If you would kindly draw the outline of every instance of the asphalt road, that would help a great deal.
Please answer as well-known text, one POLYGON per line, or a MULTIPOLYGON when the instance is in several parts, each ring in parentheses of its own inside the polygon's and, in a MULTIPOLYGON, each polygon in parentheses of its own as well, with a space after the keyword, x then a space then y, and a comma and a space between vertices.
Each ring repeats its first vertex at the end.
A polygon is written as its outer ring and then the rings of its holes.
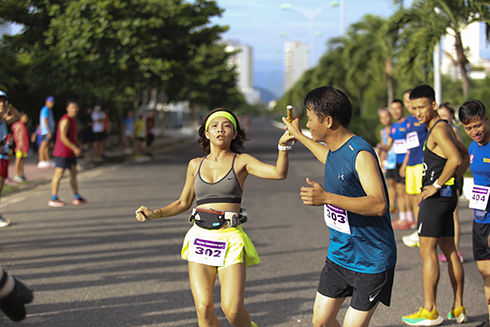
MULTIPOLYGON (((49 184, 3 198, 0 210, 14 221, 10 227, 0 229, 0 265, 32 286, 35 291, 35 301, 27 306, 28 316, 21 324, 13 323, 0 313, 0 326, 100 326, 198 326, 187 275, 187 264, 179 256, 184 235, 190 226, 187 221, 188 212, 172 218, 142 223, 135 221, 134 211, 140 204, 153 208, 163 206, 178 198, 183 185, 188 160, 201 155, 193 143, 156 154, 154 160, 139 165, 129 162, 83 172, 79 177, 81 194, 89 201, 85 206, 48 207, 49 184)), ((290 171, 286 181, 270 181, 249 177, 245 186, 243 206, 249 212, 249 220, 243 227, 254 243, 262 260, 262 264, 248 268, 246 295, 246 305, 258 326, 311 326, 312 309, 319 275, 324 263, 329 233, 323 221, 323 208, 303 206, 298 192, 307 177, 323 184, 323 166, 301 145, 296 145, 290 154, 290 171)), ((402 326, 401 316, 416 311, 423 303, 421 274, 422 262, 417 248, 407 248, 401 242, 401 237, 409 232, 396 230, 398 257, 391 307, 380 305, 371 322, 371 326, 402 326)), ((474 326, 487 316, 482 281, 472 257, 471 244, 471 214, 463 200, 460 212, 462 227, 461 250, 465 259, 465 303, 470 321, 466 326, 474 326)), ((274 163, 277 155, 277 141, 283 132, 265 123, 254 122, 248 134, 247 152, 266 162, 274 163)), ((441 277, 438 290, 438 309, 444 317, 452 304, 452 293, 448 279, 445 264, 441 264, 441 277)), ((72 194, 66 177, 62 182, 60 196, 64 200, 71 202, 72 194)), ((219 307, 219 281, 215 293, 216 311, 223 326, 230 326, 219 307)), ((347 298, 339 315, 341 321, 349 302, 347 298)), ((444 326, 454 325, 445 319, 444 326)))

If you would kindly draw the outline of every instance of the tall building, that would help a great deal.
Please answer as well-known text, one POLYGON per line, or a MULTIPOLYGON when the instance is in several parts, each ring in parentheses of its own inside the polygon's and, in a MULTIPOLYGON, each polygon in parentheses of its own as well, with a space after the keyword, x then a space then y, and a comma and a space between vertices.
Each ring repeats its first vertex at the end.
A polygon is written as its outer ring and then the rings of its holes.
MULTIPOLYGON (((482 23, 476 22, 467 26, 461 33, 463 46, 465 49, 465 53, 470 64, 469 77, 473 79, 484 79, 490 72, 490 61, 480 56, 481 24, 482 23)), ((443 51, 444 53, 441 64, 441 73, 450 76, 454 79, 461 78, 461 74, 457 65, 455 65, 456 53, 454 45, 455 43, 455 39, 451 34, 446 34, 443 41, 443 51)))
POLYGON ((226 51, 230 52, 234 51, 238 51, 235 55, 231 56, 228 64, 231 66, 236 66, 238 78, 237 85, 240 90, 249 104, 256 104, 260 102, 260 92, 254 88, 253 81, 254 80, 253 49, 251 46, 241 45, 239 41, 233 40, 226 41, 226 51))
POLYGON ((308 68, 309 64, 308 57, 309 59, 309 48, 307 44, 302 43, 298 41, 292 42, 284 42, 284 64, 285 86, 285 91, 288 91, 299 79, 308 68))

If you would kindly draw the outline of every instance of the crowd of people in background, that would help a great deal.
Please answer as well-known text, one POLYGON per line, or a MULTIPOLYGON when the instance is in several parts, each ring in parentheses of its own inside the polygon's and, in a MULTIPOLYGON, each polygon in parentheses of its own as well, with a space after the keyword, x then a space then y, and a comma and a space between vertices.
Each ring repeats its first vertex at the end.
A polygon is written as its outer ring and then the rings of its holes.
MULTIPOLYGON (((351 158, 353 148, 357 149, 365 165, 362 169, 356 165, 348 168, 358 173, 356 190, 337 198, 338 190, 327 183, 327 170, 325 177, 325 189, 318 183, 308 180, 309 187, 301 189, 303 203, 310 205, 326 205, 326 223, 334 237, 315 301, 314 324, 319 326, 336 321, 338 309, 348 295, 354 298, 346 318, 368 324, 379 302, 389 305, 396 259, 396 251, 392 231, 396 229, 411 231, 401 239, 407 247, 419 247, 423 263, 422 274, 424 293, 424 303, 418 311, 402 317, 402 321, 409 325, 433 326, 442 324, 443 320, 436 307, 436 293, 439 280, 439 262, 446 262, 455 300, 447 318, 462 323, 468 321, 463 299, 464 280, 463 257, 460 250, 459 198, 463 191, 463 175, 469 166, 475 183, 469 205, 474 211, 473 234, 473 255, 484 281, 484 290, 490 315, 490 189, 490 125, 484 104, 477 100, 466 101, 459 109, 458 115, 450 103, 437 104, 434 91, 430 86, 422 85, 404 92, 402 100, 392 100, 389 107, 378 110, 380 124, 379 143, 373 153, 367 143, 351 132, 349 127, 350 117, 341 117, 346 114, 341 110, 332 117, 322 102, 327 93, 338 98, 351 113, 350 103, 345 94, 333 88, 320 88, 308 94, 307 112, 313 140, 307 139, 296 126, 285 120, 285 124, 296 140, 306 145, 318 159, 329 167, 331 176, 343 161, 330 158, 351 158), (343 246, 343 234, 366 233, 372 225, 340 226, 328 222, 332 215, 328 210, 332 210, 350 219, 362 217, 361 222, 376 216, 376 224, 381 224, 376 232, 383 231, 387 247, 369 244, 369 235, 355 247, 359 249, 369 245, 374 250, 389 254, 385 262, 379 261, 374 269, 371 260, 357 253, 334 252, 343 246), (367 300, 348 287, 343 291, 335 290, 329 285, 334 270, 339 283, 351 283, 341 279, 355 271, 365 274, 379 273, 380 291, 378 301, 367 300), (345 266, 345 255, 364 260, 365 268, 345 266), (361 188, 369 195, 365 202, 374 205, 360 208, 344 198, 355 197, 360 203, 363 198, 361 188), (463 143, 462 127, 472 142, 468 150, 463 143), (321 194, 327 194, 332 203, 320 203, 321 194), (399 216, 391 222, 390 214, 399 216), (317 144, 324 141, 330 148, 317 144), (350 150, 343 145, 350 144, 350 150)), ((80 143, 78 139, 78 102, 68 101, 65 113, 56 124, 54 110, 55 98, 49 95, 39 113, 39 121, 34 131, 29 132, 30 117, 10 104, 6 93, 0 90, 0 195, 8 175, 9 163, 15 160, 14 182, 22 183, 28 180, 24 168, 25 158, 34 151, 38 152, 38 169, 54 168, 49 206, 58 208, 67 204, 58 197, 60 182, 66 169, 70 170, 70 184, 74 194, 73 205, 77 206, 88 202, 79 193, 77 178, 77 158, 82 156, 87 163, 99 163, 106 159, 106 144, 110 132, 109 109, 98 105, 86 108, 80 120, 82 128, 80 143), (50 160, 51 150, 57 161, 50 160)), ((153 110, 136 112, 128 111, 121 131, 125 154, 133 154, 136 164, 151 159, 155 137, 155 119, 153 110)), ((8 227, 12 221, 0 214, 0 227, 8 227)), ((227 123, 231 114, 221 113, 221 121, 227 123)), ((148 212, 137 219, 153 218, 154 211, 148 212)), ((279 153, 289 150, 289 146, 279 145, 279 153)), ((485 321, 481 326, 490 327, 485 321)))
MULTIPOLYGON (((424 303, 417 312, 402 317, 402 321, 409 325, 433 326, 442 324, 443 320, 436 307, 436 294, 439 277, 439 262, 447 262, 450 282, 454 296, 453 306, 446 317, 461 324, 468 321, 463 299, 464 280, 463 257, 460 250, 459 198, 463 191, 463 175, 469 165, 474 177, 474 184, 469 205, 474 211, 473 234, 473 255, 484 282, 484 290, 490 316, 490 269, 488 265, 490 261, 490 214, 488 197, 490 188, 490 153, 488 149, 490 138, 489 120, 483 104, 476 100, 467 101, 459 109, 460 122, 456 122, 456 111, 450 103, 436 104, 434 89, 425 85, 405 92, 402 100, 394 100, 389 108, 379 110, 379 119, 383 127, 380 133, 380 141, 377 148, 391 196, 396 196, 396 200, 390 199, 391 213, 399 212, 399 217, 392 222, 393 229, 408 230, 413 229, 413 232, 402 237, 402 242, 408 247, 419 247, 423 261, 422 276, 424 293, 424 303), (473 141, 468 150, 464 145, 460 126, 463 126, 467 134, 473 141), (403 110, 410 114, 406 119, 403 110), (437 254, 438 246, 443 253, 437 254), (398 187, 393 186, 393 178, 398 187)), ((486 321, 478 326, 490 326, 486 321)))
MULTIPOLYGON (((6 93, 0 90, 0 153, 0 194, 7 179, 20 184, 27 182, 29 177, 25 170, 25 161, 27 157, 37 152, 37 169, 53 169, 52 192, 48 205, 54 207, 64 206, 65 202, 61 201, 58 196, 59 181, 67 168, 71 173, 71 183, 75 196, 72 204, 77 205, 86 203, 85 199, 80 196, 76 179, 77 173, 77 157, 83 158, 84 164, 88 166, 102 162, 107 159, 106 152, 107 140, 110 132, 109 108, 98 105, 87 107, 82 115, 78 117, 78 104, 73 101, 69 102, 66 107, 66 112, 57 123, 55 117, 61 110, 54 111, 55 101, 54 96, 47 96, 43 105, 39 111, 39 120, 30 118, 27 113, 18 111, 9 101, 6 93), (14 163, 14 176, 8 176, 9 163, 14 163), (81 124, 80 139, 78 135, 78 124, 79 120, 81 124), (51 160, 51 154, 56 158, 51 160), (61 157, 64 161, 60 163, 61 157)), ((124 122, 123 133, 126 154, 135 154, 135 161, 139 163, 151 159, 155 134, 155 122, 153 110, 138 112, 138 121, 133 120, 133 111, 129 111, 124 122)), ((0 227, 10 226, 11 221, 0 214, 0 227)))

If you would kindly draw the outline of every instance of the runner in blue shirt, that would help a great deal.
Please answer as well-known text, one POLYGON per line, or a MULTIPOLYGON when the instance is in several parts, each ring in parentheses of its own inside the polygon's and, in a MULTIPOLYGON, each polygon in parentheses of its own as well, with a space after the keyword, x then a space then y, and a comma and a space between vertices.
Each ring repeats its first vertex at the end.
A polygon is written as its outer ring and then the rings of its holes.
MULTIPOLYGON (((409 205, 411 209, 410 214, 407 218, 410 228, 414 228, 417 220, 419 208, 419 204, 421 200, 423 163, 423 145, 425 141, 427 133, 427 129, 425 125, 420 123, 414 115, 411 106, 410 94, 412 90, 406 90, 403 96, 404 107, 411 113, 407 119, 407 132, 406 139, 408 152, 402 168, 405 174, 406 193, 409 201, 409 205)), ((402 240, 405 245, 410 247, 419 246, 418 232, 413 233, 402 237, 402 240)))
MULTIPOLYGON (((469 149, 470 163, 470 168, 474 178, 474 185, 469 205, 474 210, 473 233, 473 255, 484 281, 484 289, 490 320, 490 248, 489 244, 490 240, 490 203, 489 199, 490 191, 490 132, 489 119, 485 112, 485 107, 479 100, 469 100, 462 105, 459 110, 459 117, 464 126, 464 130, 473 141, 470 145, 469 149)), ((489 327, 489 322, 482 324, 482 326, 489 327)))
POLYGON ((330 242, 325 265, 321 274, 313 311, 313 326, 340 326, 337 320, 337 315, 346 298, 353 297, 343 320, 344 326, 367 326, 380 302, 388 306, 390 305, 396 257, 396 244, 390 218, 387 189, 374 149, 362 138, 352 133, 349 126, 352 115, 351 103, 343 92, 332 87, 321 87, 312 91, 305 97, 304 104, 307 110, 308 124, 313 139, 305 136, 297 126, 283 118, 288 130, 298 141, 302 143, 325 165, 324 187, 307 178, 308 187, 301 187, 301 199, 305 205, 324 206, 324 220, 330 231, 330 242))
POLYGON ((392 118, 389 110, 386 108, 378 111, 379 119, 383 126, 383 127, 380 131, 380 142, 377 147, 378 153, 385 176, 387 183, 388 190, 389 196, 390 210, 391 214, 396 212, 396 184, 395 179, 396 157, 393 146, 386 150, 388 143, 392 144, 393 143, 390 135, 391 131, 392 123, 392 118))
POLYGON ((412 225, 409 220, 411 216, 411 210, 408 196, 405 189, 405 178, 403 173, 399 173, 403 164, 407 151, 406 137, 407 133, 407 121, 404 115, 403 101, 396 99, 390 105, 390 112, 392 116, 396 121, 392 126, 390 135, 392 139, 394 151, 396 153, 397 161, 395 169, 396 193, 399 216, 399 218, 392 223, 393 228, 405 230, 411 227, 412 225))
POLYGON ((51 144, 53 143, 55 136, 55 122, 52 109, 54 105, 54 97, 48 96, 45 101, 45 105, 41 108, 40 113, 40 117, 39 121, 41 128, 41 143, 38 152, 39 159, 38 166, 40 168, 55 168, 55 163, 50 160, 49 152, 51 144))

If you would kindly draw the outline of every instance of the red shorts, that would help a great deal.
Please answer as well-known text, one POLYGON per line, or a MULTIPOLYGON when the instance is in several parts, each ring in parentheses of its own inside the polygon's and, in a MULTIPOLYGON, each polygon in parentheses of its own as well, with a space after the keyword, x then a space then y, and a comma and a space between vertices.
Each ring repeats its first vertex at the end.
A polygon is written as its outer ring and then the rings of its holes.
POLYGON ((0 177, 1 177, 7 180, 8 176, 9 160, 7 159, 0 159, 0 177))

